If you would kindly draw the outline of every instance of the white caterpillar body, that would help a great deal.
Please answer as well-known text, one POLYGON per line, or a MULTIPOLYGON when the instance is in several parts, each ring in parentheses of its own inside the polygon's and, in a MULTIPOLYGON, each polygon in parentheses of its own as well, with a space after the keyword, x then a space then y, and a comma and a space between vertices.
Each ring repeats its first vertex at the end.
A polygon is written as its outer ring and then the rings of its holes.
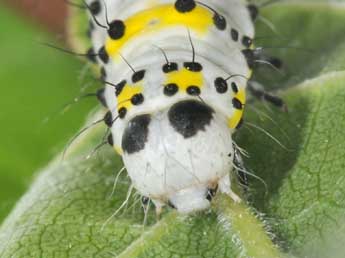
POLYGON ((238 198, 230 189, 230 172, 233 167, 232 160, 234 153, 233 144, 231 135, 241 122, 245 99, 245 88, 251 75, 250 66, 243 50, 252 48, 251 40, 254 36, 254 29, 249 10, 244 2, 237 0, 204 0, 200 1, 180 0, 176 1, 170 0, 87 0, 89 8, 99 7, 90 17, 94 24, 91 36, 93 48, 99 55, 97 62, 103 70, 103 78, 107 83, 104 93, 104 102, 109 110, 108 114, 112 136, 111 142, 116 150, 121 156, 134 186, 140 194, 151 199, 158 210, 166 204, 174 207, 180 212, 186 213, 207 208, 210 204, 210 192, 218 190, 228 194, 238 202, 238 198))

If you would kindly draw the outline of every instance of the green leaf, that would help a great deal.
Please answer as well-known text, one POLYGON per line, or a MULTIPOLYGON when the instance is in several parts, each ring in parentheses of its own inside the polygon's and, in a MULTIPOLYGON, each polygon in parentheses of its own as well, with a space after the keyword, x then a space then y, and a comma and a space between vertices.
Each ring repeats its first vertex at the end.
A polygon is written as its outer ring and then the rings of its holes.
POLYGON ((69 102, 78 95, 83 82, 80 78, 80 73, 82 65, 77 59, 42 45, 40 42, 47 42, 52 43, 56 41, 41 28, 19 17, 1 2, 0 7, 0 47, 1 51, 0 66, 0 85, 1 89, 0 100, 0 143, 0 223, 28 187, 34 172, 43 166, 59 152, 66 142, 83 123, 86 115, 97 101, 87 100, 77 105, 63 115, 57 113, 65 103, 69 102), (51 119, 45 123, 47 118, 51 119))
MULTIPOLYGON (((86 158, 101 139, 105 128, 101 125, 92 129, 70 149, 65 161, 58 158, 40 172, 39 177, 0 228, 0 257, 7 257, 182 257, 286 257, 292 254, 296 257, 342 257, 345 250, 344 210, 345 204, 344 148, 345 138, 343 131, 345 126, 344 89, 345 72, 341 71, 345 63, 344 58, 343 32, 345 28, 345 13, 342 5, 310 3, 279 4, 266 9, 263 15, 274 23, 277 30, 288 38, 282 43, 280 38, 264 39, 273 46, 293 46, 314 50, 306 51, 295 49, 274 49, 275 54, 281 57, 286 65, 285 75, 274 75, 272 70, 261 68, 262 80, 271 87, 288 88, 281 93, 289 107, 289 114, 273 110, 262 104, 248 105, 244 127, 236 136, 236 142, 250 154, 245 163, 256 175, 264 180, 265 184, 252 177, 250 181, 250 205, 234 203, 225 196, 218 196, 214 201, 212 210, 188 216, 182 216, 168 209, 158 221, 152 208, 147 214, 146 225, 138 196, 132 195, 126 208, 111 218, 126 198, 130 183, 125 173, 120 175, 116 189, 112 196, 113 182, 123 166, 110 147, 105 147, 99 154, 86 158), (267 135, 269 134, 279 140, 280 144, 267 135)), ((273 35, 264 27, 259 26, 258 35, 273 35)))

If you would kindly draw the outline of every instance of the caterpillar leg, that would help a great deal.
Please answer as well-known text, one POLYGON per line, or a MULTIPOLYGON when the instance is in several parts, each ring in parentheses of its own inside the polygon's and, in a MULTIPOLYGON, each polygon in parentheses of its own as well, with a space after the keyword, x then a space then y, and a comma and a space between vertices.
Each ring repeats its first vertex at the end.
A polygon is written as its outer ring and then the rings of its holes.
POLYGON ((158 219, 159 219, 162 213, 164 205, 165 205, 164 203, 158 200, 152 199, 151 199, 155 206, 156 215, 158 219))
POLYGON ((227 194, 234 202, 238 203, 242 201, 240 197, 235 193, 231 190, 231 187, 230 176, 228 175, 224 177, 219 181, 219 188, 220 192, 227 194))

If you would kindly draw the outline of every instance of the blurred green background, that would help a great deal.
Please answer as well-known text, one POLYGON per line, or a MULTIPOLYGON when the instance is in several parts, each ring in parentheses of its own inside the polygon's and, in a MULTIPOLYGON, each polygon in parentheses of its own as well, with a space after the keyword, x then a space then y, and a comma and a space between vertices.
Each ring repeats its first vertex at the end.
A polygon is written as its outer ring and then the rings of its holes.
MULTIPOLYGON (((61 9, 60 13, 55 12, 54 22, 50 17, 40 19, 39 14, 33 20, 26 5, 9 5, 4 2, 0 2, 0 49, 1 53, 0 64, 0 178, 0 224, 13 207, 15 203, 29 186, 34 177, 34 172, 43 166, 63 149, 69 138, 81 127, 87 114, 98 103, 93 99, 86 99, 75 105, 64 113, 58 112, 65 104, 81 93, 83 87, 89 85, 89 80, 82 74, 88 69, 83 62, 74 57, 44 46, 40 42, 48 42, 57 45, 64 46, 62 29, 65 13, 61 9)), ((56 8, 56 0, 53 7, 54 1, 40 1, 40 8, 56 8)), ((95 90, 91 87, 84 90, 84 92, 91 92, 95 90)))

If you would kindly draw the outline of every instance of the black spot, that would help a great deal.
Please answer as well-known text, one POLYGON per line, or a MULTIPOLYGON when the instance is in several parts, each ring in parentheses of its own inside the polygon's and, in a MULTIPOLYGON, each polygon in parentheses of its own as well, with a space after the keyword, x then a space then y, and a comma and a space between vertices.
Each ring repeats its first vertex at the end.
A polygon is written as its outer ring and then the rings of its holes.
POLYGON ((249 4, 247 7, 251 18, 253 22, 254 21, 257 19, 257 18, 259 14, 259 9, 257 8, 258 7, 252 4, 249 4))
POLYGON ((130 121, 129 122, 124 132, 122 140, 122 147, 125 153, 132 154, 140 151, 143 150, 147 141, 149 131, 148 127, 150 123, 151 119, 150 115, 145 114, 147 115, 141 115, 134 118, 130 121))
POLYGON ((164 74, 165 73, 169 73, 175 71, 179 70, 178 69, 178 64, 173 62, 168 62, 170 63, 165 64, 162 69, 163 69, 164 74))
POLYGON ((109 25, 108 34, 111 39, 116 40, 122 38, 124 36, 126 27, 125 26, 124 22, 121 20, 113 20, 109 25))
POLYGON ((140 81, 144 78, 146 70, 145 72, 145 70, 141 70, 136 72, 132 75, 132 82, 135 83, 140 81))
POLYGON ((235 108, 241 110, 243 109, 243 105, 239 99, 235 97, 235 98, 232 99, 232 103, 234 107, 235 108))
POLYGON ((115 90, 115 95, 118 96, 120 95, 127 82, 125 81, 127 80, 122 80, 121 82, 116 85, 115 90))
POLYGON ((96 93, 97 98, 101 104, 105 107, 107 107, 107 106, 104 93, 105 93, 105 88, 100 88, 102 89, 99 89, 96 93))
POLYGON ((238 41, 239 37, 239 32, 235 29, 231 29, 231 37, 234 41, 238 41))
POLYGON ((139 105, 143 103, 144 101, 144 97, 140 92, 139 94, 135 94, 131 99, 131 103, 134 105, 139 105))
POLYGON ((183 13, 192 11, 196 6, 196 4, 194 0, 177 0, 175 3, 175 7, 178 12, 183 13))
POLYGON ((248 48, 252 45, 253 41, 252 39, 247 36, 243 36, 242 40, 242 44, 246 47, 248 48))
POLYGON ((177 209, 177 207, 169 200, 167 203, 168 206, 173 209, 177 209))
POLYGON ((96 63, 97 61, 96 57, 97 55, 95 53, 93 48, 91 47, 87 52, 86 57, 87 55, 87 59, 93 63, 96 63))
POLYGON ((119 109, 118 112, 119 116, 121 119, 125 118, 125 117, 127 113, 127 109, 124 107, 123 107, 119 109))
POLYGON ((107 76, 106 71, 104 67, 101 67, 100 72, 101 77, 100 78, 101 80, 105 81, 107 76))
POLYGON ((214 188, 209 188, 207 192, 206 199, 210 201, 211 202, 213 198, 214 198, 216 194, 218 189, 218 185, 214 188))
POLYGON ((238 93, 239 90, 237 84, 234 82, 232 82, 231 85, 232 90, 234 93, 238 93))
POLYGON ((107 141, 110 146, 114 146, 114 144, 113 135, 110 133, 107 138, 107 141))
POLYGON ((98 52, 98 55, 101 60, 106 64, 109 62, 109 56, 107 52, 106 51, 105 46, 104 46, 100 48, 98 52))
POLYGON ((250 49, 244 49, 246 50, 242 50, 242 52, 244 56, 246 59, 248 65, 250 69, 254 68, 255 62, 255 56, 254 52, 250 49))
POLYGON ((141 202, 143 206, 147 206, 149 204, 150 198, 145 196, 142 196, 141 201, 141 202))
POLYGON ((213 21, 216 27, 220 30, 225 30, 227 25, 226 19, 221 15, 217 13, 215 13, 215 15, 213 17, 213 21))
POLYGON ((202 71, 203 68, 201 64, 196 62, 185 62, 184 65, 185 68, 190 71, 194 72, 198 72, 202 71))
POLYGON ((89 4, 89 8, 88 8, 92 15, 94 16, 98 15, 101 11, 101 5, 99 1, 97 0, 94 1, 89 4))
POLYGON ((241 119, 236 127, 236 129, 239 129, 243 126, 244 122, 243 118, 241 118, 241 119))
POLYGON ((105 124, 109 127, 111 127, 113 123, 113 120, 111 111, 108 111, 105 115, 103 119, 105 124))
POLYGON ((219 77, 217 78, 216 78, 215 82, 214 82, 216 90, 218 93, 222 94, 226 93, 228 89, 228 85, 225 79, 224 79, 220 77, 219 77))
POLYGON ((212 108, 203 103, 199 101, 191 100, 186 100, 177 103, 172 106, 168 113, 169 121, 173 128, 185 138, 189 138, 192 137, 198 133, 198 131, 204 131, 206 126, 209 125, 212 119, 214 111, 212 108))
POLYGON ((171 83, 169 84, 167 84, 164 88, 164 93, 165 95, 170 97, 174 95, 178 92, 179 88, 178 88, 177 84, 171 83))
POLYGON ((187 89, 187 93, 192 96, 199 96, 201 93, 200 88, 196 86, 189 86, 187 89))

